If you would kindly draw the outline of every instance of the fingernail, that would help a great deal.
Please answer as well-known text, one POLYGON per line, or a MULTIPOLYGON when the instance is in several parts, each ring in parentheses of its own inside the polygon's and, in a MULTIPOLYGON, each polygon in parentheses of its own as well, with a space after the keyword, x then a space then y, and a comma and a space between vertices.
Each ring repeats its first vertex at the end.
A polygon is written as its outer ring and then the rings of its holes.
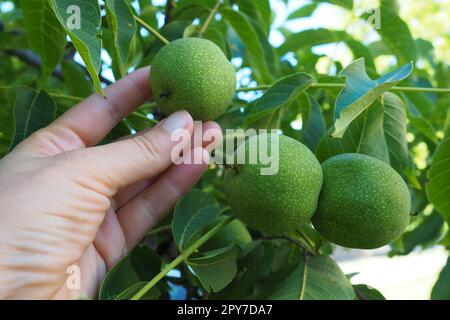
POLYGON ((170 133, 172 133, 177 130, 182 129, 186 129, 192 125, 193 120, 189 113, 185 111, 177 111, 169 116, 169 117, 163 120, 159 125, 170 133))

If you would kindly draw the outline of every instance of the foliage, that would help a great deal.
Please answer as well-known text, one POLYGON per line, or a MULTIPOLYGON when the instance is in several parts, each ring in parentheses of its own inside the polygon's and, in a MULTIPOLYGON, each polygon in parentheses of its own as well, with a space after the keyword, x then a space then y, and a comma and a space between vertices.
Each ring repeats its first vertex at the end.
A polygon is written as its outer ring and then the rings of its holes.
MULTIPOLYGON (((201 36, 216 43, 236 67, 240 90, 229 109, 217 121, 225 128, 277 128, 286 135, 305 143, 322 162, 333 155, 348 152, 362 153, 382 159, 401 174, 410 187, 415 215, 407 231, 391 245, 390 255, 405 255, 417 248, 427 248, 437 244, 450 248, 448 228, 450 221, 450 94, 432 88, 449 88, 450 67, 437 59, 431 42, 413 36, 406 21, 401 18, 395 1, 381 1, 380 9, 382 28, 371 30, 370 13, 358 13, 356 18, 366 31, 379 34, 379 40, 362 42, 360 36, 349 31, 320 28, 293 32, 283 26, 279 28, 285 38, 280 47, 274 47, 269 41, 269 31, 274 28, 274 15, 269 0, 179 0, 173 5, 162 6, 139 0, 70 0, 13 0, 0 2, 0 156, 4 156, 9 150, 34 131, 46 125, 94 90, 102 96, 104 87, 136 68, 151 64, 156 53, 164 46, 164 37, 170 41, 186 36, 201 36), (344 44, 354 62, 344 68, 340 60, 318 54, 317 45, 344 44), (81 29, 71 28, 67 22, 75 23, 73 5, 80 7, 81 29), (383 68, 376 62, 383 57, 392 62, 383 68), (324 74, 323 61, 328 63, 328 71, 324 74), (414 87, 410 91, 400 87, 414 87)), ((308 223, 292 233, 269 238, 251 229, 254 241, 242 247, 234 245, 207 252, 198 249, 225 224, 214 226, 215 219, 228 211, 223 192, 223 166, 211 166, 194 190, 177 204, 172 222, 164 221, 142 244, 110 271, 101 288, 100 299, 208 298, 213 299, 262 298, 281 299, 384 299, 380 292, 365 285, 352 285, 331 257, 333 245, 324 240, 308 223), (177 296, 182 288, 186 294, 177 296)), ((149 101, 114 129, 107 142, 155 124, 146 115, 158 120, 162 116, 149 101)), ((354 1, 322 1, 316 0, 289 14, 289 22, 311 16, 323 5, 336 7, 345 12, 352 12, 354 1)), ((450 299, 448 288, 449 263, 440 274, 431 298, 450 299)))

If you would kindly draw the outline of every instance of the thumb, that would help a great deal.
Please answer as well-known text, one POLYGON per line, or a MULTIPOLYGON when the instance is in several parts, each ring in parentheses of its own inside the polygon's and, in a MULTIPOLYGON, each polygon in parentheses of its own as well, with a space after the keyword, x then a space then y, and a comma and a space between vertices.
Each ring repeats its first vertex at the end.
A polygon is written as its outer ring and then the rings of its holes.
POLYGON ((87 150, 87 157, 92 167, 92 171, 94 175, 98 175, 98 181, 105 181, 111 189, 116 190, 128 185, 154 176, 162 172, 172 164, 174 155, 178 156, 190 143, 193 130, 193 120, 187 111, 178 111, 160 122, 156 127, 138 134, 130 138, 112 143, 107 145, 91 148, 87 150))

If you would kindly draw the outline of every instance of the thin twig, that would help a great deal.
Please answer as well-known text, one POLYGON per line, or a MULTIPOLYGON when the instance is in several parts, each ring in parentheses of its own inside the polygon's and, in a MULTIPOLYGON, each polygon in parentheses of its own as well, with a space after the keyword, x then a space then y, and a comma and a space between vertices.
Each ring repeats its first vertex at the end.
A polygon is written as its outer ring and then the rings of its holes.
POLYGON ((212 21, 220 6, 222 1, 221 0, 217 0, 216 4, 215 5, 208 16, 206 20, 199 33, 199 37, 202 37, 204 33, 205 32, 212 21))
POLYGON ((156 125, 160 122, 157 120, 149 118, 143 114, 139 112, 135 112, 137 111, 133 112, 132 111, 132 115, 133 115, 149 122, 154 123, 152 124, 156 125))
POLYGON ((315 245, 314 250, 317 252, 319 252, 321 247, 323 243, 324 238, 322 237, 320 237, 320 238, 315 245))
POLYGON ((315 246, 313 241, 306 235, 300 230, 298 228, 296 231, 300 237, 302 237, 311 248, 312 249, 314 249, 315 246))
MULTIPOLYGON (((7 49, 3 51, 10 56, 14 56, 18 58, 22 61, 35 68, 40 69, 42 65, 42 63, 39 57, 31 51, 25 50, 17 50, 7 49)), ((62 72, 60 67, 58 67, 52 72, 52 76, 59 80, 64 81, 64 76, 62 72)), ((106 83, 104 84, 109 85, 113 83, 111 80, 107 79, 100 74, 99 73, 99 78, 101 82, 106 83)), ((79 65, 85 70, 86 74, 88 74, 85 67, 77 63, 79 65)))
MULTIPOLYGON (((450 94, 450 88, 438 88, 416 87, 412 87, 394 86, 388 90, 393 91, 414 92, 435 93, 450 94)), ((340 89, 346 85, 342 83, 312 83, 309 88, 319 88, 340 89)), ((262 91, 269 89, 271 85, 260 85, 253 87, 242 87, 236 90, 239 92, 262 91)))
POLYGON ((205 234, 192 245, 184 251, 174 260, 169 264, 157 275, 151 280, 138 292, 130 300, 139 300, 153 287, 161 280, 172 270, 184 261, 191 255, 200 247, 216 234, 226 225, 236 218, 230 215, 227 219, 217 225, 205 234))
POLYGON ((153 229, 148 232, 147 231, 146 237, 152 236, 160 233, 167 232, 171 231, 172 230, 172 226, 170 225, 166 225, 164 226, 163 226, 153 229))
POLYGON ((84 98, 79 97, 75 96, 62 94, 53 92, 47 92, 51 97, 65 99, 70 100, 77 101, 79 102, 84 100, 84 98))
POLYGON ((317 253, 309 248, 307 248, 304 244, 297 240, 289 237, 285 235, 280 235, 282 236, 269 236, 263 237, 260 239, 267 240, 286 240, 291 243, 295 245, 306 252, 313 256, 317 255, 317 253))
POLYGON ((146 29, 150 32, 161 41, 165 44, 169 44, 169 40, 168 40, 163 36, 155 29, 149 25, 139 17, 135 15, 134 14, 134 19, 146 29))
MULTIPOLYGON (((16 57, 27 64, 36 68, 39 69, 41 68, 41 61, 38 56, 34 54, 30 51, 22 50, 17 50, 7 49, 3 51, 7 54, 7 55, 16 57)), ((52 72, 52 76, 62 81, 64 78, 62 72, 58 67, 57 69, 56 69, 52 72)))

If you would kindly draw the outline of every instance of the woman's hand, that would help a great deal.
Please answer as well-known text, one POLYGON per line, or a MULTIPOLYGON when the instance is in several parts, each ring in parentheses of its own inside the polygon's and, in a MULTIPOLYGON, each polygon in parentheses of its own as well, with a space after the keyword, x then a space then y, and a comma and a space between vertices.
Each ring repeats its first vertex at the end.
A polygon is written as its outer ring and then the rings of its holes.
MULTIPOLYGON (((96 146, 120 120, 152 96, 149 87, 149 68, 139 70, 117 82, 105 90, 107 99, 94 95, 74 107, 49 126, 36 132, 16 147, 13 151, 0 161, 0 298, 63 299, 83 296, 95 297, 106 272, 144 237, 145 233, 172 209, 176 201, 186 193, 202 175, 208 164, 172 165, 171 150, 180 142, 171 140, 171 133, 178 129, 187 129, 191 137, 194 130, 215 130, 217 139, 221 139, 221 131, 217 124, 210 122, 194 128, 193 120, 187 112, 180 111, 165 119, 155 128, 107 145, 96 146), (81 286, 77 291, 66 285, 69 268, 74 266, 80 273, 81 286)), ((191 149, 192 154, 207 157, 206 147, 209 142, 201 141, 191 149)), ((191 143, 184 139, 184 144, 191 143)))

